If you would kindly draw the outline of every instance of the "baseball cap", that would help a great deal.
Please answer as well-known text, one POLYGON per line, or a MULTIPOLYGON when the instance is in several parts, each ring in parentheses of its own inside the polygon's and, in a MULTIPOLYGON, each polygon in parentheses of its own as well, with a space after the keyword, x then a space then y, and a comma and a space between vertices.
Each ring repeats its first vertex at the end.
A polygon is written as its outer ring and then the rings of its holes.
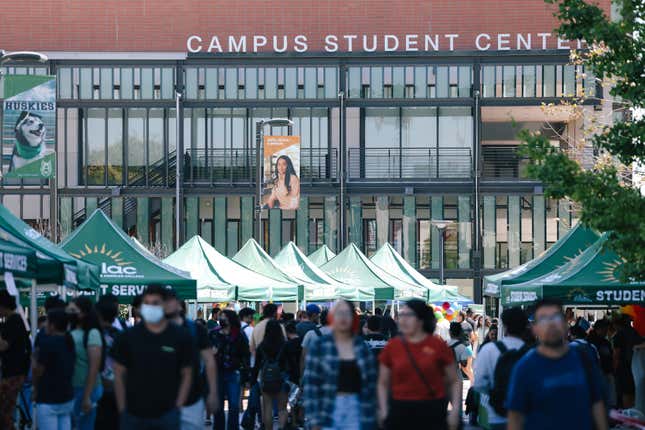
POLYGON ((315 304, 308 304, 306 308, 306 312, 309 314, 320 314, 321 310, 319 306, 315 304))

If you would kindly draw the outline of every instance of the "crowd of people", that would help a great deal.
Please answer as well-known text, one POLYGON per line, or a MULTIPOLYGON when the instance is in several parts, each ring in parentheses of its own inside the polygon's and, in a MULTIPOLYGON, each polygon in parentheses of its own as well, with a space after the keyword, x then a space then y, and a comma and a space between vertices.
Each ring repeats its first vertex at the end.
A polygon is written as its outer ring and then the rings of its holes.
POLYGON ((117 297, 103 296, 95 303, 82 295, 67 303, 54 296, 47 299, 36 338, 32 340, 14 297, 0 290, 0 429, 14 429, 17 399, 23 395, 27 380, 31 382, 31 401, 24 402, 41 430, 94 429, 169 429, 202 430, 208 425, 217 430, 293 428, 354 430, 378 429, 461 429, 466 421, 490 429, 553 429, 557 428, 608 429, 608 408, 643 407, 643 341, 625 315, 591 323, 552 300, 540 300, 528 316, 521 308, 506 308, 498 321, 467 310, 459 312, 451 323, 421 300, 410 300, 397 309, 361 311, 352 303, 341 299, 328 309, 311 304, 294 315, 271 303, 263 305, 260 316, 254 309, 212 308, 207 320, 202 310, 194 321, 187 317, 185 305, 172 290, 154 284, 132 302, 132 322, 120 318, 117 297))

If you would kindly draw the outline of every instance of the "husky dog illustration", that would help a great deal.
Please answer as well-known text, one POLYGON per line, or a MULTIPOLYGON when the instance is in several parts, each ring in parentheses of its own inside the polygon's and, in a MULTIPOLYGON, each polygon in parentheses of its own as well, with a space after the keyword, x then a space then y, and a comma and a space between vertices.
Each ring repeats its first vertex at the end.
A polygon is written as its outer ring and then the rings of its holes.
POLYGON ((9 171, 13 171, 41 158, 51 151, 47 150, 45 142, 46 132, 46 128, 41 116, 37 114, 26 111, 22 111, 16 122, 14 130, 16 140, 11 159, 9 171))

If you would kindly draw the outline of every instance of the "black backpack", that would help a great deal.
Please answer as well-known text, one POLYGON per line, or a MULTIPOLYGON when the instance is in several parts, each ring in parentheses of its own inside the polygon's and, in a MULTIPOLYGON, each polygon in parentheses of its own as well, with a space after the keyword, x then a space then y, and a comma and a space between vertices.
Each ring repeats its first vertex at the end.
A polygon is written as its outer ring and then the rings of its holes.
POLYGON ((276 356, 272 359, 264 352, 264 362, 261 371, 261 389, 263 393, 272 394, 277 394, 282 390, 284 379, 280 365, 280 361, 284 348, 284 344, 276 356))
POLYGON ((499 341, 494 343, 501 354, 495 366, 494 374, 493 387, 490 392, 490 398, 489 402, 491 406, 498 415, 503 416, 507 416, 507 410, 505 406, 506 396, 508 390, 510 379, 513 369, 516 364, 532 347, 525 344, 521 349, 507 349, 504 343, 499 341))

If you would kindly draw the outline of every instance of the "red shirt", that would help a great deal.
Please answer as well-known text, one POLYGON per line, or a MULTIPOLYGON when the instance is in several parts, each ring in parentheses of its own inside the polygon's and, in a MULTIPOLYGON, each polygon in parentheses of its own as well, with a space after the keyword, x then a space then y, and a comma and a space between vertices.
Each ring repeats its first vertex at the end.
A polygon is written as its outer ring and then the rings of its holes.
POLYGON ((444 384, 445 367, 453 363, 455 358, 444 340, 429 334, 422 342, 416 343, 406 342, 409 350, 414 358, 417 366, 434 392, 432 396, 412 364, 401 338, 397 337, 390 340, 379 356, 380 363, 389 368, 391 372, 392 399, 405 401, 428 400, 442 399, 446 396, 445 383, 444 384))

